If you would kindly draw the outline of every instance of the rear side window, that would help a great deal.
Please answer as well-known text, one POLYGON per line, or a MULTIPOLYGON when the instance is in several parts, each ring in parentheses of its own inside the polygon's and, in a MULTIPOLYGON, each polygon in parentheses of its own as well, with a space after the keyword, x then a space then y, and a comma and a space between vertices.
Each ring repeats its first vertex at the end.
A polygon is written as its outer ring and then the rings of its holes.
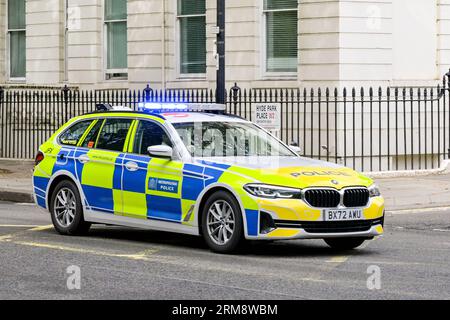
POLYGON ((101 130, 96 147, 96 148, 101 149, 115 151, 123 151, 124 146, 127 135, 130 127, 132 123, 132 119, 107 119, 101 130))
POLYGON ((81 121, 76 123, 70 127, 60 135, 59 140, 60 143, 64 145, 75 146, 78 144, 83 135, 87 129, 91 124, 94 120, 88 120, 84 121, 81 121))
POLYGON ((93 148, 97 139, 99 132, 103 123, 103 120, 98 120, 96 124, 94 125, 86 136, 81 146, 85 148, 93 148))

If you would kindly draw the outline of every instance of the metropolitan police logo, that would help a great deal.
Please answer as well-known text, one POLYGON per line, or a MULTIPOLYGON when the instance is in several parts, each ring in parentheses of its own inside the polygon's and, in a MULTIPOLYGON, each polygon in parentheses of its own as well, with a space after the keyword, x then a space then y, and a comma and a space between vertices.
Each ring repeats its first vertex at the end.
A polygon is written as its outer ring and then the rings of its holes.
POLYGON ((152 177, 149 181, 149 189, 152 190, 156 190, 157 188, 157 179, 153 178, 152 177))

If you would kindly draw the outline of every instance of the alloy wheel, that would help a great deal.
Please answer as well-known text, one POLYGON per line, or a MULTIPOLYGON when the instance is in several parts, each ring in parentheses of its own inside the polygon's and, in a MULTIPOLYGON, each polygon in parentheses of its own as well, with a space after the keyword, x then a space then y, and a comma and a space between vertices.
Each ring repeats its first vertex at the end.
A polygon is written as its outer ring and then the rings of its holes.
POLYGON ((214 241, 217 245, 225 245, 232 237, 234 232, 235 226, 235 215, 233 210, 229 203, 223 200, 216 200, 210 207, 207 214, 207 226, 208 232, 210 239, 214 241))
POLYGON ((70 226, 74 220, 76 211, 76 199, 74 193, 68 188, 62 188, 58 193, 55 199, 54 206, 54 214, 57 221, 61 226, 66 227, 70 226))

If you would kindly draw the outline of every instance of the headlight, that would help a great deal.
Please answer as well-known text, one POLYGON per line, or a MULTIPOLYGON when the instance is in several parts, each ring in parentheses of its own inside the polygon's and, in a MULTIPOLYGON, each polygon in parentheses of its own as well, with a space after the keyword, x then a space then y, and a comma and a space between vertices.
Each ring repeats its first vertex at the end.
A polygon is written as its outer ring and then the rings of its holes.
POLYGON ((254 196, 265 198, 281 198, 286 199, 297 198, 301 198, 301 190, 299 189, 283 187, 263 184, 248 184, 243 187, 247 192, 254 196))
POLYGON ((368 188, 369 192, 369 196, 372 197, 377 197, 381 195, 380 191, 377 185, 375 184, 372 185, 368 188))

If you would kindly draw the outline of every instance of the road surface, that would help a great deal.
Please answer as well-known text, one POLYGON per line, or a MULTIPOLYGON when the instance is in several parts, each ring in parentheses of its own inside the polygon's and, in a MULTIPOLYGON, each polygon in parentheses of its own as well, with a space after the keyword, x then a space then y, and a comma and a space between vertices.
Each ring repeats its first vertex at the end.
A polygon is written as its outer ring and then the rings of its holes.
POLYGON ((386 234, 354 251, 334 252, 320 240, 284 241, 269 243, 249 243, 236 255, 222 255, 211 253, 200 238, 176 234, 99 225, 93 227, 88 236, 80 237, 61 236, 52 229, 49 215, 32 205, 4 203, 0 204, 0 299, 257 299, 450 299, 450 211, 440 210, 405 211, 386 215, 386 234), (380 289, 374 289, 372 276, 376 276, 380 289), (73 275, 80 274, 80 283, 73 282, 73 275))

